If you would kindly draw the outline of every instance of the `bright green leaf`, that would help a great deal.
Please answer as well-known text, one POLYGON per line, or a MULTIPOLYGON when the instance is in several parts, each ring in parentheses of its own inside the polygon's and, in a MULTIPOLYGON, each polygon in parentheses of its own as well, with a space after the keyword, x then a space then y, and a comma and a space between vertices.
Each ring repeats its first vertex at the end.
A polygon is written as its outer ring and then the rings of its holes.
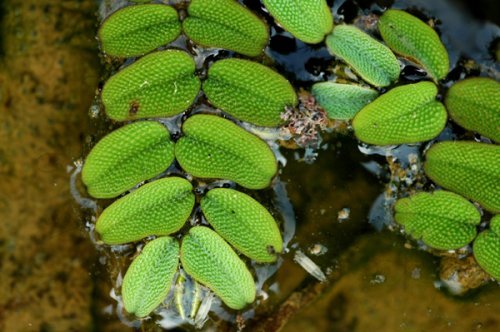
POLYGON ((98 219, 96 225, 96 230, 105 244, 121 244, 139 240, 152 235, 167 235, 177 231, 183 226, 190 215, 195 203, 195 199, 190 182, 182 178, 176 177, 170 177, 151 182, 141 187, 135 191, 119 199, 105 209, 98 219))
POLYGON ((120 57, 135 57, 151 51, 176 39, 182 31, 177 12, 174 8, 166 5, 154 4, 143 5, 128 6, 115 12, 104 21, 99 31, 98 36, 104 52, 110 55, 120 57))
POLYGON ((179 260, 179 246, 177 240, 169 237, 161 237, 152 241, 145 245, 140 255, 136 257, 128 269, 124 277, 122 287, 122 295, 125 308, 129 313, 141 318, 150 314, 154 309, 160 305, 168 294, 170 290, 174 275, 177 269, 179 260))
POLYGON ((474 242, 473 247, 474 256, 481 267, 493 277, 498 280, 500 280, 500 215, 496 215, 490 222, 490 229, 481 232, 474 242))
POLYGON ((191 228, 189 232, 183 239, 181 247, 181 263, 185 271, 197 281, 207 286, 219 296, 226 305, 233 309, 241 309, 255 300, 256 290, 253 278, 245 264, 236 254, 230 246, 216 233, 207 227, 199 226, 191 228))
POLYGON ((448 141, 435 144, 427 151, 424 167, 425 173, 437 184, 479 203, 485 208, 495 213, 500 212, 500 166, 500 146, 491 144, 480 143, 464 141, 448 141))
POLYGON ((409 197, 398 200, 395 206, 395 221, 404 226, 406 232, 416 239, 420 239, 425 243, 430 246, 437 249, 446 250, 458 249, 466 245, 472 241, 476 235, 476 226, 480 223, 481 215, 474 205, 459 195, 445 191, 436 191, 432 193, 422 192, 409 197))
POLYGON ((194 115, 185 121, 182 128, 184 136, 179 139, 175 146, 175 155, 181 167, 192 176, 203 178, 215 178, 231 180, 249 189, 262 189, 268 186, 277 171, 277 162, 273 153, 267 144, 255 135, 249 133, 230 121, 214 115, 194 115))
POLYGON ((258 262, 274 262, 277 258, 277 254, 281 253, 283 248, 283 244, 280 232, 275 220, 265 208, 250 196, 232 189, 217 188, 209 191, 201 201, 201 208, 207 220, 217 233, 242 253, 248 257, 258 262))
POLYGON ((227 49, 233 51, 250 56, 257 56, 262 52, 268 41, 269 37, 267 25, 253 13, 234 0, 192 0, 188 8, 188 16, 183 22, 183 29, 185 34, 198 45, 227 49))
POLYGON ((258 63, 240 59, 226 59, 213 63, 208 72, 208 78, 203 85, 203 90, 211 103, 225 112, 238 119, 262 126, 276 126, 283 122, 281 116, 287 106, 295 106, 297 102, 297 96, 291 84, 283 77, 271 69, 258 63))
POLYGON ((87 157, 82 172, 82 180, 87 187, 88 193, 92 196, 98 198, 113 198, 132 188, 142 181, 155 177, 168 168, 174 159, 174 145, 170 138, 170 134, 164 126, 156 122, 144 121, 127 125, 107 135, 96 144, 87 157))

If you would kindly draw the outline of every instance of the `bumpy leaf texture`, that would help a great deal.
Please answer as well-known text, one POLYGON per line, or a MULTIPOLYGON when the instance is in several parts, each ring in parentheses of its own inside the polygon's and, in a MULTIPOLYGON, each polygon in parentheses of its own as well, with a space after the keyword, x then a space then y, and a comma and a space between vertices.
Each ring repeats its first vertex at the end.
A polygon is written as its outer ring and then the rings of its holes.
POLYGON ((209 223, 215 230, 220 235, 228 242, 246 256, 258 262, 275 262, 278 254, 283 250, 283 244, 280 232, 276 222, 269 212, 259 203, 251 197, 245 194, 232 189, 217 188, 209 191, 205 197, 201 200, 201 207, 204 215, 209 223))
POLYGON ((395 220, 404 226, 406 232, 415 238, 420 239, 425 243, 430 246, 437 249, 446 250, 458 249, 466 245, 472 241, 476 235, 476 226, 480 223, 481 217, 479 212, 474 205, 460 195, 445 191, 436 191, 432 193, 422 192, 409 197, 398 200, 395 206, 395 220))
POLYGON ((139 56, 169 43, 177 38, 181 31, 181 27, 177 12, 174 8, 166 5, 154 4, 128 6, 115 12, 104 21, 98 32, 98 37, 101 43, 102 49, 106 54, 118 57, 132 57, 139 56))
POLYGON ((424 166, 425 173, 437 184, 449 190, 453 191, 481 204, 484 208, 495 213, 500 213, 500 167, 500 146, 482 143, 463 141, 448 141, 435 144, 426 152, 426 160, 424 166))
POLYGON ((237 52, 249 56, 257 56, 262 52, 268 41, 269 37, 268 28, 266 24, 254 14, 234 0, 192 0, 188 8, 188 16, 183 22, 183 30, 189 39, 193 40, 196 44, 211 47, 221 48, 237 52))
POLYGON ((329 33, 333 27, 333 19, 330 9, 325 0, 302 0, 298 1, 282 0, 262 0, 263 3, 268 11, 283 28, 288 31, 298 39, 313 44, 322 42, 325 35, 329 33))
POLYGON ((356 85, 333 83, 335 82, 321 82, 313 85, 312 89, 312 93, 318 103, 327 113, 329 118, 332 119, 348 120, 353 118, 363 107, 373 101, 378 96, 378 92, 372 89, 356 85))
POLYGON ((474 242, 473 246, 473 250, 475 258, 481 267, 493 277, 498 280, 500 280, 500 215, 496 215, 490 222, 490 229, 481 232, 474 242))
POLYGON ((436 32, 428 25, 416 17, 403 11, 391 9, 385 12, 379 19, 378 26, 383 39, 388 46, 398 54, 410 59, 421 65, 435 81, 445 78, 449 70, 449 59, 447 51, 436 32))
POLYGON ((186 52, 175 50, 167 50, 150 54, 140 59, 114 75, 105 83, 102 93, 102 100, 107 114, 112 120, 121 121, 153 117, 169 117, 180 113, 190 107, 200 90, 201 82, 195 74, 195 62, 186 52))
POLYGON ((446 96, 445 103, 451 118, 457 123, 464 128, 473 131, 490 138, 497 142, 500 142, 500 83, 490 78, 471 78, 455 83, 449 90, 446 96))
POLYGON ((98 198, 113 198, 132 188, 142 181, 155 177, 168 168, 174 159, 174 145, 166 128, 158 122, 144 121, 127 125, 107 135, 96 144, 87 157, 82 172, 82 180, 91 196, 98 198))
POLYGON ((287 106, 295 106, 297 102, 297 96, 291 84, 283 77, 271 69, 258 63, 234 58, 215 62, 208 71, 208 78, 203 85, 203 89, 210 103, 236 118, 251 123, 262 126, 276 126, 283 122, 281 116, 287 106))
POLYGON ((255 135, 249 133, 230 121, 214 115, 194 115, 185 121, 182 128, 184 136, 179 139, 175 146, 175 155, 181 167, 191 175, 201 178, 217 178, 230 180, 250 189, 262 189, 269 186, 277 171, 277 162, 273 153, 267 144, 255 135))
POLYGON ((190 182, 182 178, 176 177, 170 177, 151 182, 141 187, 135 191, 119 199, 105 209, 98 219, 96 225, 96 230, 105 244, 121 244, 139 240, 152 235, 167 235, 177 231, 182 227, 190 215, 195 203, 195 197, 192 191, 192 186, 190 182))
POLYGON ((122 287, 122 295, 125 308, 128 312, 140 318, 147 316, 157 307, 161 304, 170 290, 174 275, 177 269, 179 260, 179 246, 177 240, 170 237, 160 237, 146 244, 140 255, 136 257, 128 269, 124 277, 122 287))
POLYGON ((355 117, 353 121, 353 126, 356 136, 362 141, 370 144, 383 145, 413 143, 429 140, 435 137, 444 129, 447 119, 447 114, 443 105, 436 100, 437 88, 432 82, 422 82, 414 84, 410 84, 397 87, 391 90, 363 108, 355 117))
POLYGON ((399 62, 391 50, 384 45, 356 27, 349 25, 339 25, 334 28, 332 33, 326 38, 326 43, 330 53, 340 58, 353 68, 365 81, 375 86, 382 87, 387 86, 398 79, 400 71, 399 62))
POLYGON ((181 247, 181 260, 182 266, 188 274, 192 276, 195 280, 207 286, 219 296, 226 305, 233 309, 241 309, 255 300, 256 291, 253 278, 245 264, 237 255, 229 245, 216 233, 207 227, 199 226, 191 228, 189 232, 183 239, 181 247))

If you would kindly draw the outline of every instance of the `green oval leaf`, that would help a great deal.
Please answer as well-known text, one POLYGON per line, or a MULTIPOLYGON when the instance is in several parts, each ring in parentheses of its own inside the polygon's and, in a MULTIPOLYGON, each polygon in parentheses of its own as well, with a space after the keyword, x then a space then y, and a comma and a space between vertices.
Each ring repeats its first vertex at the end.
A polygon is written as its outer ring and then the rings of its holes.
POLYGON ((194 207, 195 199, 190 182, 182 178, 176 177, 170 177, 151 182, 141 187, 135 191, 119 199, 105 209, 98 219, 96 225, 96 231, 100 234, 102 241, 108 244, 121 244, 136 241, 152 235, 167 235, 177 231, 184 225, 194 207))
POLYGON ((277 254, 281 253, 283 249, 283 244, 280 232, 275 220, 265 208, 250 196, 232 189, 217 188, 209 191, 205 197, 201 200, 201 208, 207 220, 217 233, 242 253, 248 257, 258 262, 274 262, 277 258, 277 254))
POLYGON ((267 144, 255 135, 251 134, 228 120, 212 115, 194 115, 185 121, 182 128, 184 136, 179 139, 175 146, 175 155, 181 167, 191 175, 201 178, 218 178, 230 180, 250 189, 262 189, 268 186, 277 171, 277 162, 273 153, 267 144))
POLYGON ((486 209, 496 213, 500 213, 500 167, 500 146, 490 144, 462 141, 448 141, 435 144, 426 152, 426 161, 424 165, 424 171, 435 183, 479 203, 486 209))
POLYGON ((203 89, 211 104, 238 119, 262 126, 276 126, 283 122, 281 115, 287 106, 294 106, 298 103, 296 94, 290 83, 283 77, 271 69, 258 63, 239 59, 226 59, 213 63, 208 72, 208 78, 203 85, 203 89))
POLYGON ((443 105, 435 99, 437 94, 437 88, 432 82, 422 82, 396 87, 363 108, 355 117, 353 121, 353 128, 358 139, 369 144, 384 145, 412 143, 426 141, 435 137, 444 129, 447 119, 446 111, 443 105))
POLYGON ((326 38, 326 43, 330 53, 342 59, 350 66, 367 82, 375 86, 387 86, 398 79, 400 71, 399 62, 391 50, 384 45, 356 27, 349 25, 339 25, 334 28, 332 33, 326 38))
POLYGON ((474 242, 473 247, 474 256, 479 265, 495 279, 500 280, 500 215, 496 215, 490 222, 490 230, 488 230, 481 232, 474 242))
POLYGON ((395 221, 404 226, 406 232, 415 238, 420 239, 426 244, 434 248, 444 250, 449 250, 461 248, 471 242, 476 235, 476 226, 481 222, 481 215, 474 205, 459 195, 445 191, 436 191, 432 193, 422 192, 409 197, 398 200, 395 206, 395 221))
POLYGON ((103 51, 110 55, 120 57, 130 57, 139 56, 171 42, 177 38, 181 31, 181 27, 177 12, 174 8, 166 5, 154 4, 128 6, 115 12, 105 20, 99 30, 98 35, 103 51))
POLYGON ((490 78, 471 78, 455 83, 449 90, 445 100, 445 104, 452 119, 461 126, 469 130, 475 131, 500 143, 500 83, 490 78))
POLYGON ((126 311, 136 316, 141 318, 150 314, 154 309, 160 305, 168 294, 170 290, 174 275, 177 270, 179 259, 179 246, 177 240, 170 237, 161 237, 152 241, 145 245, 140 255, 136 257, 128 269, 124 277, 122 287, 122 295, 124 304, 126 311))
POLYGON ((230 246, 216 233, 207 227, 199 226, 191 228, 189 232, 183 239, 181 247, 181 260, 182 266, 188 274, 192 276, 195 280, 207 286, 219 296, 226 305, 233 309, 241 309, 255 300, 256 291, 253 278, 245 264, 236 254, 230 246))
POLYGON ((325 35, 329 33, 333 27, 333 18, 330 9, 325 0, 303 0, 299 1, 279 0, 262 0, 263 3, 268 11, 283 28, 291 33, 295 37, 307 43, 319 43, 323 41, 325 35))
POLYGON ((199 79, 195 74, 195 62, 186 52, 174 50, 167 50, 150 54, 140 59, 111 77, 104 86, 102 93, 102 100, 107 114, 112 120, 121 121, 150 117, 169 117, 180 113, 190 107, 199 92, 201 83, 199 79))
POLYGON ((378 96, 378 92, 372 89, 356 85, 333 83, 335 82, 321 82, 313 85, 312 89, 312 93, 318 103, 327 113, 329 118, 333 119, 348 120, 353 118, 359 110, 372 101, 378 96))
POLYGON ((188 8, 188 16, 183 22, 183 30, 186 35, 197 44, 210 47, 222 48, 250 56, 257 56, 262 52, 268 41, 269 37, 267 25, 249 10, 242 6, 236 0, 192 0, 188 8))
POLYGON ((434 80, 439 80, 445 78, 449 70, 449 59, 447 51, 436 32, 428 25, 419 19, 403 11, 399 10, 389 9, 379 18, 378 27, 383 39, 388 46, 397 53, 421 65, 434 80))
POLYGON ((166 128, 157 122, 144 121, 127 125, 107 135, 96 144, 87 157, 82 172, 82 180, 91 196, 98 198, 113 198, 132 188, 142 181, 155 177, 168 168, 174 159, 174 145, 166 128))

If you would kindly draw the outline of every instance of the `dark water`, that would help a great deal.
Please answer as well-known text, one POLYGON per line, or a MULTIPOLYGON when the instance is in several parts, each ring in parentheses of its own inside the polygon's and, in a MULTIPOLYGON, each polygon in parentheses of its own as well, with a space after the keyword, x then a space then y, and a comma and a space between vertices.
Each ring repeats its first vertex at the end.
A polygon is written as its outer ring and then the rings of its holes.
MULTIPOLYGON (((3 18, 0 51, 0 107, 0 143, 0 214, 3 224, 0 229, 0 258, 1 276, 0 329, 7 331, 123 331, 129 329, 116 318, 116 302, 108 296, 118 271, 128 264, 128 259, 110 254, 107 248, 101 248, 96 252, 84 228, 85 218, 74 218, 82 213, 78 206, 72 211, 68 192, 66 167, 88 150, 90 144, 114 127, 101 115, 89 120, 88 111, 96 88, 115 66, 99 66, 94 38, 96 26, 96 3, 84 1, 65 2, 45 1, 7 1, 2 4, 0 14, 3 18)), ((390 231, 376 232, 368 222, 369 210, 389 179, 385 157, 362 154, 354 137, 347 133, 333 133, 325 135, 315 163, 309 164, 298 160, 304 151, 282 149, 288 161, 280 176, 294 209, 296 220, 296 230, 281 268, 269 283, 279 285, 279 292, 268 291, 270 297, 257 311, 255 321, 247 321, 247 331, 266 330, 268 319, 287 322, 282 331, 365 331, 370 329, 388 331, 494 331, 500 322, 498 315, 500 293, 498 285, 490 284, 464 298, 453 297, 435 287, 438 276, 439 259, 425 252, 407 248, 413 243, 390 231), (330 282, 320 284, 292 260, 295 250, 304 251, 328 276, 330 282), (366 164, 381 165, 379 177, 368 170, 366 164), (339 213, 347 212, 347 218, 339 218, 339 213)), ((360 15, 376 14, 389 5, 399 8, 411 8, 411 12, 423 18, 437 18, 437 28, 449 52, 453 67, 445 85, 466 75, 497 75, 499 63, 495 61, 500 33, 498 27, 483 20, 498 21, 498 1, 347 1, 330 1, 337 21, 355 22, 360 15), (471 68, 465 65, 469 59, 478 64, 471 68)), ((332 78, 332 59, 323 44, 313 46, 304 44, 273 25, 273 33, 267 55, 274 59, 276 68, 298 87, 308 89, 312 83, 332 78)), ((401 81, 421 80, 417 70, 408 64, 401 81)), ((271 22, 258 1, 241 1, 271 22)), ((276 208, 277 203, 271 190, 261 194, 271 208, 276 208)), ((232 331, 235 327, 222 321, 218 329, 232 331)), ((145 323, 146 330, 157 330, 153 322, 145 323)))

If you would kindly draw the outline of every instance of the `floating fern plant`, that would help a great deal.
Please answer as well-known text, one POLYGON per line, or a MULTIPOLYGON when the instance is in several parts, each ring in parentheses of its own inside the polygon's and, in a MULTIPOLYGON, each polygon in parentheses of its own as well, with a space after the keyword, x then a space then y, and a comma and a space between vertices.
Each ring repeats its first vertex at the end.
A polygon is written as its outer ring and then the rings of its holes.
MULTIPOLYGON (((284 247, 279 225, 269 211, 248 193, 237 190, 238 186, 252 190, 264 189, 270 186, 278 171, 278 163, 270 145, 243 127, 278 127, 284 124, 283 112, 297 107, 298 99, 294 87, 282 75, 258 62, 240 58, 216 59, 207 70, 194 60, 192 45, 229 50, 248 57, 260 56, 270 39, 267 24, 239 2, 231 0, 192 0, 182 16, 172 6, 159 4, 143 4, 128 6, 115 12, 103 22, 98 35, 102 50, 109 57, 129 59, 104 85, 100 96, 104 110, 111 120, 125 123, 122 127, 102 138, 87 156, 82 172, 82 180, 91 196, 98 198, 118 198, 99 214, 95 228, 103 243, 113 245, 145 241, 142 251, 132 262, 125 275, 121 291, 126 311, 140 318, 150 315, 166 299, 178 271, 181 280, 185 273, 212 290, 229 308, 240 310, 254 302, 256 295, 255 281, 246 263, 250 260, 260 264, 276 262, 284 247), (230 181, 236 189, 221 188, 211 180, 230 181), (173 120, 180 129, 172 136, 167 128, 175 127, 173 120), (172 49, 170 43, 181 35, 174 45, 185 50, 172 49), (217 108, 197 107, 200 101, 217 108), (173 117, 156 122, 151 119, 173 117)), ((436 84, 447 75, 449 68, 448 54, 435 31, 416 17, 399 10, 387 10, 376 25, 386 45, 354 25, 339 24, 334 28, 331 11, 325 0, 286 1, 282 0, 263 0, 264 6, 279 24, 297 38, 307 43, 325 43, 331 54, 351 67, 371 88, 332 81, 313 84, 312 93, 331 119, 351 120, 355 135, 362 142, 378 145, 415 144, 436 138, 447 124, 447 113, 436 84), (434 82, 405 83, 400 79, 400 62, 391 49, 400 56, 410 59, 426 70, 434 82)), ((410 235, 437 249, 450 250, 467 246, 476 236, 482 216, 468 198, 495 214, 500 211, 498 166, 500 154, 497 145, 467 142, 443 142, 432 146, 426 155, 425 172, 435 183, 456 193, 439 190, 431 194, 422 192, 399 200, 395 206, 395 218, 410 235)), ((452 119, 462 126, 498 141, 498 81, 476 78, 455 84, 447 93, 446 105, 452 119), (479 104, 478 116, 469 111, 479 104), (491 120, 480 124, 485 117, 491 120)), ((474 254, 479 264, 495 278, 499 278, 499 224, 496 216, 474 242, 474 254)))

